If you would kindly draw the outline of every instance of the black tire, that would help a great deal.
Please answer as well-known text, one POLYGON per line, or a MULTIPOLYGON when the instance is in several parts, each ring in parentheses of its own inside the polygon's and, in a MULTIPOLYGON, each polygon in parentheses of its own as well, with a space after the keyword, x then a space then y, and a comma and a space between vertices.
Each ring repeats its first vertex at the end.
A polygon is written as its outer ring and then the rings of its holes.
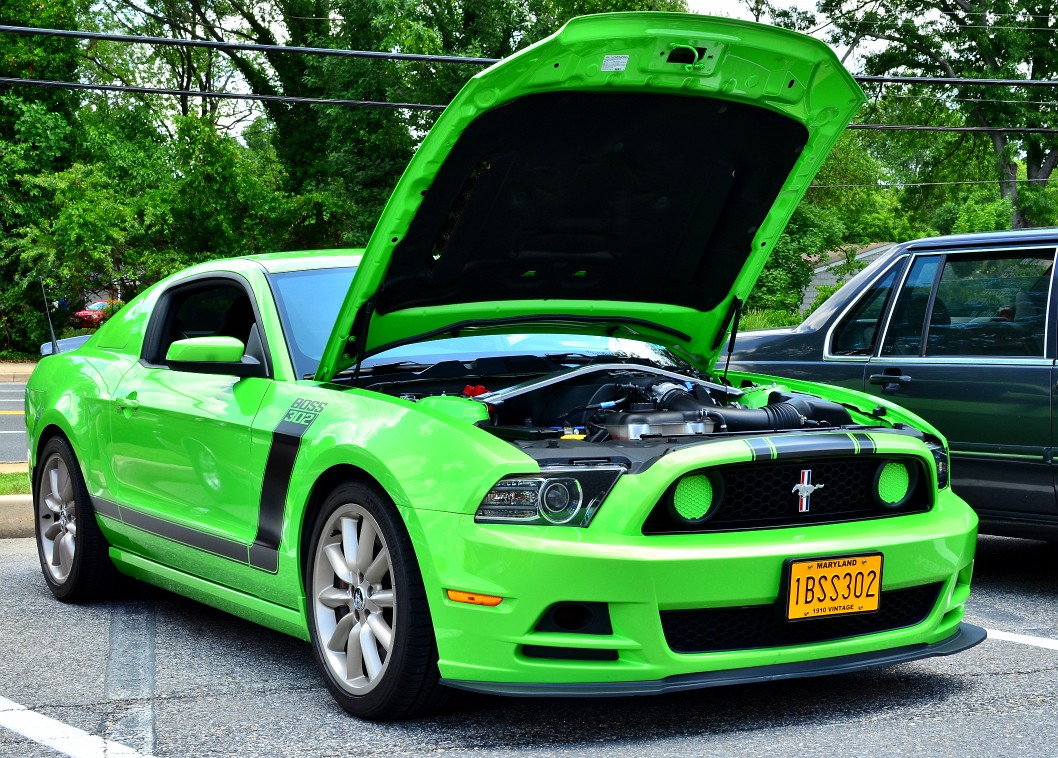
POLYGON ((447 690, 439 682, 436 642, 419 567, 406 529, 390 499, 381 490, 360 482, 348 482, 336 488, 324 501, 314 523, 306 557, 305 584, 308 623, 314 655, 330 692, 341 707, 351 714, 368 720, 393 720, 423 716, 435 710, 444 699, 447 690))
POLYGON ((48 441, 41 453, 35 474, 34 499, 35 536, 42 572, 49 588, 55 597, 63 602, 78 603, 99 599, 110 594, 119 576, 109 557, 109 545, 99 528, 94 510, 76 457, 65 438, 55 437, 48 441))

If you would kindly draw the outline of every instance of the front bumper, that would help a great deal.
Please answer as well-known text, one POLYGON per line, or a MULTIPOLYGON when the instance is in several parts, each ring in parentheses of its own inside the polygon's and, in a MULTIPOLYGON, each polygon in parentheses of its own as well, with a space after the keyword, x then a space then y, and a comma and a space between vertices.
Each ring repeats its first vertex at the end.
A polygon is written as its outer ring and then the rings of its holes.
POLYGON ((661 680, 642 682, 566 683, 506 683, 442 680, 445 685, 470 691, 511 696, 582 697, 653 695, 696 689, 789 679, 842 674, 900 664, 930 657, 951 655, 973 647, 987 639, 986 629, 963 623, 956 635, 939 643, 914 645, 837 658, 672 676, 661 680))
POLYGON ((589 529, 476 524, 470 515, 417 511, 405 513, 427 591, 437 641, 441 676, 450 686, 516 694, 629 694, 709 686, 730 682, 825 674, 955 652, 981 640, 961 624, 969 590, 976 536, 976 517, 960 498, 945 489, 929 513, 870 521, 711 534, 649 536, 619 523, 620 499, 609 500, 589 529), (936 585, 936 600, 911 625, 806 642, 737 646, 706 652, 676 652, 667 637, 661 614, 666 611, 752 608, 770 612, 782 590, 784 560, 878 552, 884 554, 883 592, 936 585), (587 633, 540 629, 541 620, 556 603, 604 603, 611 625, 587 633), (499 606, 487 607, 454 602, 445 595, 448 589, 503 597, 499 606))

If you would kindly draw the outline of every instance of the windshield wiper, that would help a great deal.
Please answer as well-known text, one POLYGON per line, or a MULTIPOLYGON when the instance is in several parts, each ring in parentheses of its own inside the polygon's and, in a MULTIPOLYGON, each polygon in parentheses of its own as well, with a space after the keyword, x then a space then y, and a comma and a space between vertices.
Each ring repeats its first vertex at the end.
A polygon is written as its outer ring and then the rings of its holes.
POLYGON ((354 374, 359 370, 360 374, 378 375, 400 371, 409 371, 429 368, 432 364, 424 364, 413 361, 395 361, 395 362, 355 367, 350 367, 338 373, 338 376, 346 376, 354 374))

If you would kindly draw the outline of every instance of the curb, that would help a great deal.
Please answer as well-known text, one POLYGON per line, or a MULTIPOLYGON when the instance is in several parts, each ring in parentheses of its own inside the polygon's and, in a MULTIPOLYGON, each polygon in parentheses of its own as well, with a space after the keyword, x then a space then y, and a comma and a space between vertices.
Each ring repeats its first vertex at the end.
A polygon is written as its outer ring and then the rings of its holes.
POLYGON ((0 496, 0 538, 30 537, 34 535, 32 496, 27 494, 19 495, 0 496))
POLYGON ((21 372, 17 373, 11 373, 5 372, 0 374, 0 383, 12 383, 16 382, 20 383, 24 383, 28 381, 31 373, 25 373, 21 372))

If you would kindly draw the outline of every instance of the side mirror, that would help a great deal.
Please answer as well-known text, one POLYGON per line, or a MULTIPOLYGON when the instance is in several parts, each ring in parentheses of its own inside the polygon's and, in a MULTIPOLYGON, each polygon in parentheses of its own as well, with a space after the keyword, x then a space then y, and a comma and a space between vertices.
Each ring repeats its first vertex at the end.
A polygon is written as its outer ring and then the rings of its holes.
POLYGON ((224 336, 206 336, 174 341, 168 348, 165 360, 167 366, 174 371, 246 377, 266 377, 266 366, 255 358, 244 355, 246 345, 236 338, 224 336))

